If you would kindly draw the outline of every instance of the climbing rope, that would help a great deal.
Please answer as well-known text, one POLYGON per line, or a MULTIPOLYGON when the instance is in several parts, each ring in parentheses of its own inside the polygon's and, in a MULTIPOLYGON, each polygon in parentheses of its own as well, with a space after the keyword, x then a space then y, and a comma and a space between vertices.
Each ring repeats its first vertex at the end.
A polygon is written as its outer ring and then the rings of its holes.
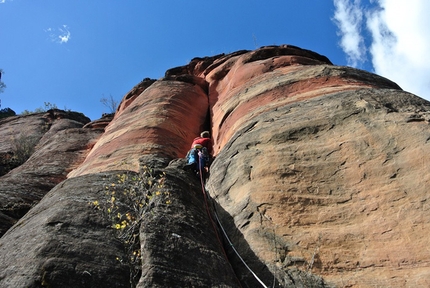
MULTIPOLYGON (((224 249, 216 228, 215 223, 210 212, 210 211, 207 198, 207 193, 204 184, 201 161, 201 154, 199 151, 199 162, 198 160, 200 179, 201 185, 207 211, 209 217, 216 235, 221 245, 224 254, 227 260, 228 260, 228 258, 224 249)), ((269 288, 264 283, 254 272, 246 263, 234 246, 227 234, 217 214, 215 208, 214 210, 214 214, 218 224, 230 246, 241 261, 254 277, 264 288, 269 288)))
POLYGON ((215 223, 210 212, 206 192, 204 185, 204 184, 201 161, 201 152, 199 152, 199 159, 198 163, 199 167, 199 173, 201 185, 202 190, 205 204, 208 216, 209 216, 211 223, 215 232, 216 236, 218 240, 221 245, 226 260, 228 260, 228 258, 222 244, 222 242, 219 236, 218 231, 216 228, 215 223))

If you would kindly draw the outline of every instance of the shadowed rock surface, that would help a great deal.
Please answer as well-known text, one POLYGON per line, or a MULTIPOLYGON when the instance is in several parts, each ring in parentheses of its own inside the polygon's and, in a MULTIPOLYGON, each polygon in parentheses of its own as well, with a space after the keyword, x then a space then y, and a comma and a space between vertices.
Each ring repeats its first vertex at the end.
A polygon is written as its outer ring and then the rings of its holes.
POLYGON ((430 103, 401 89, 397 84, 380 76, 348 67, 334 66, 325 56, 290 45, 282 45, 194 59, 187 65, 170 69, 161 80, 144 79, 125 95, 113 118, 107 116, 92 122, 72 118, 68 120, 38 115, 9 117, 0 121, 0 152, 6 167, 13 159, 12 131, 31 131, 38 139, 35 151, 27 161, 0 178, 1 228, 4 234, 0 240, 0 287, 258 287, 262 285, 280 287, 425 287, 430 285, 429 218, 429 199, 430 103), (198 177, 182 169, 185 155, 193 138, 203 130, 211 130, 215 157, 206 185, 206 195, 198 177))
POLYGON ((82 126, 91 120, 79 113, 56 110, 49 110, 48 112, 24 116, 17 116, 4 119, 0 124, 0 152, 4 160, 3 164, 4 172, 10 172, 0 178, 0 236, 9 228, 33 206, 38 203, 47 192, 66 178, 67 174, 82 162, 103 131, 103 129, 81 129, 82 126), (26 162, 10 171, 8 168, 12 168, 22 161, 26 162))

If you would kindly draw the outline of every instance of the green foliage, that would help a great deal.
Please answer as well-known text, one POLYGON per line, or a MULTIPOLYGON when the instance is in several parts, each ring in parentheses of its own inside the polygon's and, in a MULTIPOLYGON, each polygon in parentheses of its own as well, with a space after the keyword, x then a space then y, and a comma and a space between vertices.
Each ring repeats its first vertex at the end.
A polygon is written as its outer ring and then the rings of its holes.
POLYGON ((52 104, 49 102, 44 102, 44 110, 47 111, 51 109, 57 109, 59 108, 55 105, 57 104, 52 104))
POLYGON ((12 139, 12 150, 13 154, 12 161, 14 162, 15 166, 18 166, 26 162, 29 157, 33 154, 35 147, 39 141, 39 137, 35 136, 29 136, 21 134, 12 139))
POLYGON ((13 109, 7 108, 3 108, 5 109, 0 109, 0 119, 12 116, 15 116, 16 115, 15 111, 11 110, 13 109))
POLYGON ((150 213, 151 208, 157 205, 162 205, 166 206, 171 204, 170 193, 164 186, 166 176, 164 172, 156 175, 153 170, 145 166, 140 174, 129 172, 118 174, 109 180, 110 184, 104 187, 106 198, 100 201, 97 200, 89 203, 94 209, 100 210, 104 218, 111 223, 110 228, 114 230, 116 236, 122 243, 125 249, 126 259, 116 257, 119 262, 128 264, 130 268, 131 287, 135 287, 140 277, 142 270, 139 230, 143 220, 145 213, 150 213))
POLYGON ((38 113, 34 111, 25 110, 23 111, 22 111, 20 115, 30 115, 28 114, 38 113))
POLYGON ((44 102, 44 107, 41 107, 37 108, 33 111, 25 110, 22 112, 21 111, 21 115, 27 115, 37 113, 43 113, 51 109, 58 109, 58 107, 56 105, 49 102, 44 102))

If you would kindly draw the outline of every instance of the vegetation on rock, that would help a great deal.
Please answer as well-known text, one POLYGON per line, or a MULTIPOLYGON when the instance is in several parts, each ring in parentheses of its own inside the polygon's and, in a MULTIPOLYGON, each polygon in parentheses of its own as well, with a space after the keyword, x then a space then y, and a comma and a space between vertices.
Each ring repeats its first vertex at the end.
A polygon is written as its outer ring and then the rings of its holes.
POLYGON ((14 111, 10 108, 3 108, 5 109, 0 109, 0 119, 5 118, 12 116, 15 116, 16 115, 15 111, 14 111))
POLYGON ((157 172, 148 167, 144 166, 140 174, 130 172, 118 174, 106 180, 111 184, 104 187, 106 198, 104 199, 92 201, 89 203, 93 208, 101 211, 104 217, 111 223, 110 227, 114 230, 116 236, 124 246, 126 258, 116 257, 117 261, 128 264, 130 270, 130 275, 131 287, 135 287, 140 278, 142 271, 141 252, 139 232, 143 219, 144 213, 149 213, 152 207, 162 205, 170 205, 171 201, 169 198, 170 193, 164 186, 165 176, 165 172, 157 172))

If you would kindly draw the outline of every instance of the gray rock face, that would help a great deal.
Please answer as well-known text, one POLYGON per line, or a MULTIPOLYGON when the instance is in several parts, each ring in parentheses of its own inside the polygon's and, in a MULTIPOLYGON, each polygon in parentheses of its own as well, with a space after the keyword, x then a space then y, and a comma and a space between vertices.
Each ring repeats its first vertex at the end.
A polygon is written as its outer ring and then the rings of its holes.
POLYGON ((95 174, 66 180, 50 191, 37 206, 32 209, 12 228, 1 238, 0 246, 2 253, 0 257, 0 287, 130 287, 129 280, 129 268, 116 259, 125 258, 123 244, 116 239, 106 220, 98 210, 93 208, 89 203, 105 197, 104 188, 110 175, 99 175, 95 174))
POLYGON ((3 154, 12 156, 4 158, 4 165, 18 160, 24 163, 0 178, 0 232, 1 236, 21 217, 33 206, 37 204, 48 191, 66 178, 67 174, 81 163, 104 129, 84 129, 80 128, 90 120, 77 113, 56 110, 45 113, 26 116, 17 116, 5 119, 0 126, 0 134, 3 141, 0 145, 0 150, 3 154), (29 159, 24 158, 27 153, 29 159))
MULTIPOLYGON (((128 171, 118 171, 107 173, 86 175, 65 180, 49 192, 38 205, 27 214, 1 238, 0 246, 2 251, 9 251, 0 255, 1 287, 129 287, 132 282, 140 287, 239 287, 239 283, 228 261, 205 208, 204 197, 197 178, 193 174, 187 173, 177 166, 151 172, 163 175, 163 184, 148 190, 145 185, 136 185, 139 174, 128 171), (133 232, 131 221, 121 230, 124 234, 117 236, 113 227, 120 224, 128 218, 116 218, 118 213, 133 213, 133 205, 145 204, 140 213, 142 226, 133 232), (140 238, 137 253, 142 253, 142 275, 131 273, 129 257, 133 256, 128 241, 132 242, 134 232, 140 233, 140 238), (151 201, 131 202, 120 193, 131 193, 135 188, 138 195, 145 195, 146 191, 151 191, 151 201), (123 203, 110 206, 112 197, 123 203), (106 207, 113 207, 111 214, 107 213, 106 207), (125 210, 115 210, 116 205, 120 206, 125 210), (119 179, 126 175, 127 180, 123 182, 119 179), (129 180, 136 176, 136 180, 129 180)), ((145 183, 154 178, 144 178, 138 180, 145 183)))

